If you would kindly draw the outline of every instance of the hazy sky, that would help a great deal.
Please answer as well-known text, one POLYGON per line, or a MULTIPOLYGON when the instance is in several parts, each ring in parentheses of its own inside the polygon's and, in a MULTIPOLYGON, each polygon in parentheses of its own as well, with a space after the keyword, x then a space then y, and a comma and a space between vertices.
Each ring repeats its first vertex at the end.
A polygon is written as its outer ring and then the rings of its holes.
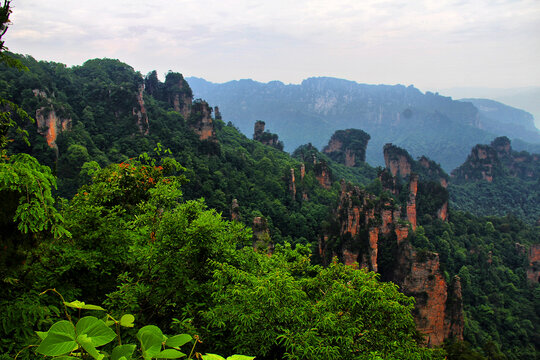
POLYGON ((297 83, 310 76, 334 76, 363 83, 412 84, 424 91, 466 86, 507 88, 540 85, 540 0, 534 0, 326 0, 322 1, 288 0, 251 1, 247 0, 128 0, 98 0, 86 1, 64 0, 13 0, 12 24, 5 36, 6 44, 12 51, 31 55, 37 59, 77 65, 90 58, 102 57, 119 58, 144 74, 156 68, 161 76, 169 70, 181 72, 186 76, 199 76, 216 83, 245 77, 260 81, 280 80, 286 83, 297 83))

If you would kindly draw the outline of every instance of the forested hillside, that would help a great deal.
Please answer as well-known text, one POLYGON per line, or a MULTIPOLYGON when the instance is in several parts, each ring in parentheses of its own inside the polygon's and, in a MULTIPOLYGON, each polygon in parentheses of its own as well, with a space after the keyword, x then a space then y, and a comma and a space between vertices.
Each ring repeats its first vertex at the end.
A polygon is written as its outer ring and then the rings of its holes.
MULTIPOLYGON (((264 130, 256 120, 263 120, 268 129, 279 133, 276 123, 268 119, 251 118, 255 140, 248 139, 218 110, 203 100, 193 100, 192 90, 180 73, 169 72, 162 82, 154 71, 144 77, 130 66, 113 59, 94 59, 75 67, 13 55, 30 69, 24 72, 2 65, 0 72, 0 96, 18 105, 37 120, 33 124, 8 107, 3 114, 17 122, 2 126, 6 141, 2 148, 2 243, 1 264, 6 291, 1 294, 1 351, 8 360, 27 345, 40 343, 34 331, 44 331, 64 313, 61 302, 52 293, 38 294, 53 287, 69 302, 76 299, 103 306, 115 317, 134 313, 138 328, 152 323, 169 333, 185 333, 202 338, 197 351, 252 355, 262 359, 442 359, 446 351, 450 359, 530 359, 538 356, 539 310, 538 259, 539 227, 510 216, 499 218, 480 217, 448 208, 447 174, 428 157, 415 162, 405 150, 389 145, 378 149, 388 169, 370 167, 364 160, 371 133, 352 129, 337 132, 322 153, 312 144, 302 145, 291 155, 280 150, 278 137, 264 130), (29 147, 18 128, 28 131, 29 147), (46 204, 36 213, 35 204, 46 204)), ((23 351, 18 358, 34 358, 32 349, 23 351)), ((124 337, 135 341, 136 331, 127 329, 124 337)))

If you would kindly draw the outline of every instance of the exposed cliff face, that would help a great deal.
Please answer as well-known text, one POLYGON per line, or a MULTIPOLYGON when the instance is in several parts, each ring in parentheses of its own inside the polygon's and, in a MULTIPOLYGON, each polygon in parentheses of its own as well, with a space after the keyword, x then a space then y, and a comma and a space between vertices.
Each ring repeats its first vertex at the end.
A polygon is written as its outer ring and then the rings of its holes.
POLYGON ((332 136, 327 146, 322 151, 330 157, 330 158, 349 167, 353 167, 365 162, 365 157, 367 145, 370 138, 370 135, 361 130, 355 129, 349 129, 347 130, 337 130, 332 136))
POLYGON ((144 85, 141 84, 136 95, 137 102, 139 107, 133 107, 132 114, 137 117, 137 125, 141 134, 145 135, 149 135, 149 121, 147 113, 145 107, 143 96, 144 89, 144 85))
MULTIPOLYGON (((375 271, 382 271, 384 277, 397 283, 407 295, 414 296, 416 300, 415 320, 420 331, 426 334, 426 343, 430 346, 438 346, 449 337, 463 338, 463 313, 460 282, 457 278, 450 284, 446 283, 443 273, 440 268, 439 259, 436 253, 415 251, 407 239, 410 227, 400 218, 401 211, 391 198, 386 200, 374 196, 359 188, 349 185, 342 181, 342 187, 336 217, 339 228, 338 240, 328 234, 321 239, 319 245, 319 252, 324 261, 335 254, 346 264, 350 265, 356 262, 362 267, 375 271), (338 247, 329 247, 331 243, 340 245, 338 247), (385 262, 381 270, 381 261, 385 262)), ((417 190, 418 176, 412 174, 409 185, 409 202, 413 203, 417 190)), ((407 219, 415 221, 410 210, 410 204, 407 204, 407 219)))
POLYGON ((476 145, 464 164, 452 172, 453 181, 460 182, 484 180, 490 182, 499 177, 508 176, 517 177, 526 180, 533 180, 540 177, 540 155, 536 154, 530 154, 526 152, 516 152, 512 150, 511 143, 507 137, 498 137, 489 145, 476 145))
POLYGON ((402 182, 404 180, 409 182, 408 187, 408 197, 406 211, 408 220, 416 230, 417 220, 427 214, 433 217, 437 217, 446 222, 448 218, 448 200, 449 196, 447 189, 449 176, 444 171, 438 164, 424 156, 417 161, 413 160, 406 150, 390 144, 386 144, 384 148, 384 155, 387 169, 379 173, 379 178, 385 190, 389 191, 394 195, 399 195, 403 191, 402 182))
POLYGON ((270 146, 282 150, 283 148, 283 143, 279 139, 278 135, 265 131, 265 122, 260 120, 255 122, 254 129, 253 140, 258 141, 265 145, 270 146))
POLYGON ((540 244, 532 244, 529 250, 528 255, 529 266, 527 270, 527 279, 532 283, 536 283, 540 282, 540 244))
POLYGON ((418 164, 423 168, 422 174, 424 179, 437 180, 443 188, 447 188, 448 184, 449 177, 447 173, 440 167, 440 165, 431 160, 424 156, 423 156, 418 160, 418 164))
POLYGON ((409 188, 409 198, 407 202, 406 212, 408 221, 411 223, 413 230, 416 230, 417 224, 416 200, 418 185, 418 181, 419 177, 417 175, 413 175, 410 177, 409 188))
POLYGON ((321 186, 326 189, 330 189, 332 185, 332 175, 331 171, 328 166, 325 162, 317 162, 314 164, 314 168, 315 176, 321 186))
POLYGON ((45 136, 47 143, 51 148, 58 149, 56 142, 57 137, 60 132, 72 129, 71 128, 72 120, 69 118, 62 118, 58 116, 55 111, 52 107, 48 108, 43 107, 37 110, 35 115, 38 129, 38 132, 44 136, 45 136))
POLYGON ((166 75, 165 84, 165 91, 167 100, 169 104, 173 106, 174 110, 180 113, 185 118, 183 119, 188 119, 192 110, 193 98, 192 92, 187 82, 186 82, 181 74, 171 72, 166 75))
POLYGON ((492 182, 495 175, 502 175, 503 171, 501 162, 499 161, 496 150, 488 145, 476 145, 472 150, 465 163, 451 173, 452 177, 458 180, 469 180, 473 181, 480 180, 484 180, 488 182, 492 182))
POLYGON ((292 169, 291 167, 290 172, 289 189, 292 199, 295 199, 296 195, 296 185, 295 172, 293 167, 292 169))
POLYGON ((454 337, 462 341, 464 324, 463 317, 463 308, 459 278, 455 279, 450 285, 445 282, 440 266, 438 254, 425 251, 415 251, 408 242, 404 242, 398 247, 397 266, 394 271, 393 279, 401 288, 406 295, 413 296, 416 300, 414 317, 419 331, 426 335, 426 344, 430 346, 441 346, 445 339, 454 337))
POLYGON ((389 143, 384 146, 383 150, 385 163, 386 168, 388 168, 393 176, 399 176, 404 178, 408 177, 411 173, 413 161, 412 157, 404 150, 389 143))
MULTIPOLYGON (((48 146, 58 151, 56 140, 59 133, 71 129, 72 122, 71 118, 58 116, 52 104, 51 105, 49 100, 49 106, 37 109, 35 116, 37 124, 38 132, 46 138, 48 146)), ((32 91, 35 97, 46 99, 48 99, 46 92, 42 90, 34 89, 32 91)))
POLYGON ((190 115, 188 124, 199 136, 199 140, 204 140, 217 141, 214 128, 213 120, 211 116, 212 109, 209 106, 205 101, 196 101, 192 106, 192 111, 190 115))

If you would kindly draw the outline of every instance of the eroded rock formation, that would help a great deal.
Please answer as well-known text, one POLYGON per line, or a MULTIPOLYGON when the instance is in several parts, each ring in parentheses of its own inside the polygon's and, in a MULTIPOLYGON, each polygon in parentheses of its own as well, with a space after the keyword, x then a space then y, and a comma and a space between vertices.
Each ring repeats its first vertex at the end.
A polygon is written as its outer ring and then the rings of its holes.
POLYGON ((330 189, 332 185, 332 175, 331 171, 326 163, 327 162, 316 162, 314 165, 314 170, 315 176, 317 180, 322 187, 326 189, 330 189))
POLYGON ((388 168, 394 177, 399 176, 402 178, 408 177, 411 173, 413 161, 412 157, 408 153, 408 152, 388 142, 383 149, 386 168, 388 168))
POLYGON ((441 346, 445 339, 454 337, 462 341, 464 323, 463 312, 460 277, 456 277, 449 285, 445 280, 440 267, 439 257, 437 253, 426 251, 415 251, 408 242, 404 242, 398 247, 397 264, 394 270, 392 280, 398 284, 406 295, 415 297, 416 301, 414 315, 418 330, 426 335, 426 345, 431 346, 441 346))
MULTIPOLYGON (((430 346, 440 346, 446 338, 463 339, 463 308, 460 282, 458 277, 448 284, 440 267, 438 254, 427 251, 416 251, 409 242, 408 237, 413 224, 409 224, 401 218, 402 211, 392 198, 375 196, 357 187, 342 182, 339 204, 335 214, 340 234, 327 234, 319 240, 319 255, 326 261, 333 256, 338 256, 346 265, 356 263, 370 270, 381 272, 383 278, 397 283, 405 294, 415 297, 416 301, 414 316, 419 330, 426 335, 426 344, 430 346)), ((409 184, 409 201, 406 213, 407 218, 411 220, 410 202, 414 203, 414 197, 417 190, 418 175, 412 174, 409 184)))
POLYGON ((349 167, 353 167, 365 162, 365 157, 367 145, 370 138, 370 135, 361 130, 355 129, 349 129, 345 130, 337 130, 332 136, 327 146, 322 151, 335 161, 343 164, 349 167))
POLYGON ((538 283, 540 280, 540 244, 533 244, 530 248, 528 253, 528 257, 529 265, 527 269, 527 279, 532 283, 538 283))
POLYGON ((496 150, 492 147, 488 145, 482 145, 478 144, 473 148, 465 163, 450 174, 457 180, 473 180, 471 181, 480 180, 484 180, 488 182, 492 182, 494 177, 495 176, 503 174, 503 170, 502 165, 498 158, 496 150))
POLYGON ((147 113, 145 107, 143 96, 144 89, 144 85, 142 83, 138 89, 136 96, 138 107, 133 107, 132 114, 137 117, 137 126, 141 134, 145 135, 149 135, 149 121, 147 113))
POLYGON ((38 132, 43 135, 46 139, 48 146, 57 150, 58 148, 56 142, 57 137, 59 133, 63 131, 70 130, 72 122, 71 118, 64 118, 57 116, 56 111, 51 107, 43 107, 37 110, 35 115, 38 129, 38 132))
POLYGON ((211 116, 212 109, 207 102, 203 101, 196 101, 192 106, 192 110, 190 115, 188 124, 199 136, 199 140, 204 140, 217 141, 214 128, 213 120, 211 116))
POLYGON ((283 147, 283 143, 279 139, 278 135, 267 131, 265 131, 265 122, 261 120, 255 121, 254 129, 253 140, 258 141, 265 145, 273 147, 282 151, 283 147))

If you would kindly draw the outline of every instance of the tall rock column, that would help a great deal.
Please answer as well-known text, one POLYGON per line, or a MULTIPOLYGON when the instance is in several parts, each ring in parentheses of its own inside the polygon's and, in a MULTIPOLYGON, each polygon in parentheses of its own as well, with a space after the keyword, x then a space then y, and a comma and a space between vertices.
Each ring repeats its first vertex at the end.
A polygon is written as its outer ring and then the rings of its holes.
POLYGON ((413 174, 410 178, 409 189, 409 198, 407 202, 406 213, 407 211, 407 220, 411 223, 413 230, 416 230, 417 225, 416 210, 416 198, 418 186, 418 175, 413 174))

